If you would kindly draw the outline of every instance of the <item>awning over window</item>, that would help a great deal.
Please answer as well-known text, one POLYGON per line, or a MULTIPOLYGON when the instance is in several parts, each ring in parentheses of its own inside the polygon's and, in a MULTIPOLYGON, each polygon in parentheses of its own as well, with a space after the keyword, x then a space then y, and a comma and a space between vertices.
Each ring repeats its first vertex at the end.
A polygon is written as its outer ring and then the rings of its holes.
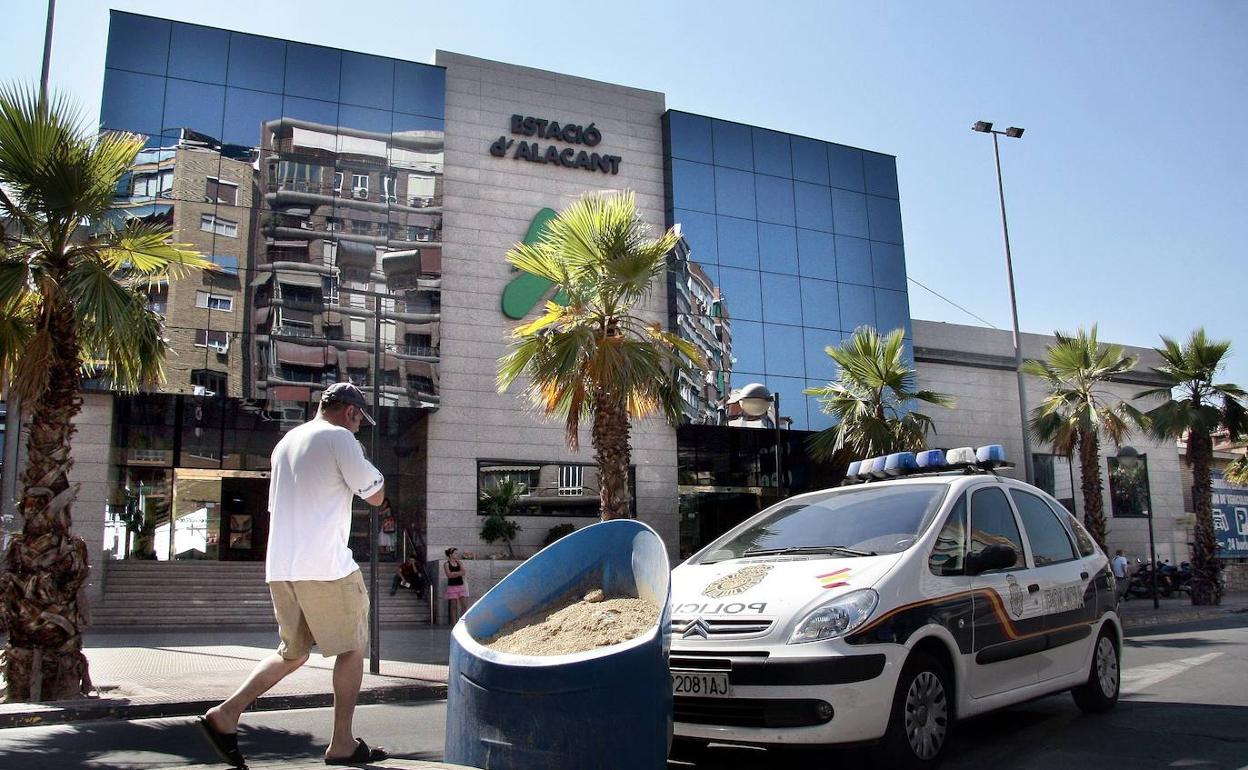
POLYGON ((311 389, 307 387, 289 386, 273 386, 268 392, 271 399, 285 401, 306 402, 311 400, 311 389))
POLYGON ((415 360, 405 361, 406 365, 406 372, 409 374, 428 378, 436 382, 437 378, 435 371, 435 364, 431 362, 415 360))
POLYGON ((282 284, 296 286, 315 287, 320 288, 322 285, 322 276, 318 273, 314 273, 298 271, 284 271, 276 271, 277 280, 282 284))
POLYGON ((351 368, 366 368, 371 366, 372 354, 366 351, 358 350, 347 350, 347 366, 351 368))
POLYGON ((515 472, 540 471, 541 465, 483 465, 480 466, 480 472, 515 472))
POLYGON ((298 365, 316 367, 322 367, 327 363, 329 350, 323 346, 302 345, 291 341, 277 340, 275 344, 276 357, 279 362, 298 365))
POLYGON ((307 324, 313 324, 315 315, 309 311, 288 307, 283 307, 281 313, 283 321, 290 321, 307 324))

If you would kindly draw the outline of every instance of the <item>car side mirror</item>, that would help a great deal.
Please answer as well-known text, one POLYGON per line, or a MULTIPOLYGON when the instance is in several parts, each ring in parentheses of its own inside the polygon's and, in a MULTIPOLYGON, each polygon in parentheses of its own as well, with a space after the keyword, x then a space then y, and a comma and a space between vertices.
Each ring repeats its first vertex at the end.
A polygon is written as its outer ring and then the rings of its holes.
POLYGON ((978 553, 967 554, 966 575, 976 575, 993 570, 1010 568, 1014 566, 1017 560, 1017 552, 1012 547, 1003 545, 990 545, 978 553))

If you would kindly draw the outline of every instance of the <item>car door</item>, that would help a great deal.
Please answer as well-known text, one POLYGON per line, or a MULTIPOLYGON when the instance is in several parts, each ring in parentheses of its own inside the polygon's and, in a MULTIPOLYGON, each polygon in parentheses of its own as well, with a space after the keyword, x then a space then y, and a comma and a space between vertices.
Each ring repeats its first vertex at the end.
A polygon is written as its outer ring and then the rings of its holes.
POLYGON ((1092 579, 1069 534, 1048 503, 1039 496, 1023 489, 1011 488, 1010 495, 1023 526, 1033 564, 1031 582, 1040 585, 1041 609, 1045 618, 1045 649, 1038 657, 1038 680, 1043 682, 1070 674, 1083 667, 1091 640, 1091 625, 1097 614, 1097 595, 1092 579))
POLYGON ((1036 655, 1044 650, 1044 616, 1041 610, 1039 586, 1031 580, 1023 538, 1013 509, 1000 483, 990 483, 973 489, 970 500, 970 541, 968 563, 990 546, 1010 546, 1017 556, 1014 566, 974 575, 971 582, 974 607, 972 664, 970 668, 969 686, 971 697, 981 697, 1009 691, 1037 683, 1038 669, 1036 655))

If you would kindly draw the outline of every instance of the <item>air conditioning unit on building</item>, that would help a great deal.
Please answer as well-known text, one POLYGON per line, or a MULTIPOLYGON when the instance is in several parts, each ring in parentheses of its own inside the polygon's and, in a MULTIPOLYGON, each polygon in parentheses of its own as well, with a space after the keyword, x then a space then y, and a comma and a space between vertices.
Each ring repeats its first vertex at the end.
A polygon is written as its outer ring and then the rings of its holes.
POLYGON ((354 187, 352 191, 352 198, 360 200, 366 200, 368 197, 368 187, 354 187))
POLYGON ((220 354, 224 354, 228 353, 229 343, 228 341, 208 341, 207 347, 220 354))

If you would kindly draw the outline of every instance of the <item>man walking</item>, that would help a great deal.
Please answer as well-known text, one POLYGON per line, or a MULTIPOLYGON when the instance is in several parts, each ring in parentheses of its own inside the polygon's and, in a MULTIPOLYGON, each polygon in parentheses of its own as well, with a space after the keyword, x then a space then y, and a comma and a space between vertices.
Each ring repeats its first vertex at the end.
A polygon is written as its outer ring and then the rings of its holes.
POLYGON ((198 724, 222 758, 239 769, 247 767, 237 744, 237 726, 241 713, 253 701, 306 662, 315 643, 324 657, 333 657, 334 721, 332 738, 324 757, 327 764, 347 765, 384 760, 389 754, 354 737, 352 719, 362 681, 364 651, 368 644, 369 599, 360 571, 347 547, 353 495, 375 506, 383 500, 384 477, 366 458, 354 435, 365 420, 374 425, 362 392, 351 383, 336 383, 324 391, 316 417, 284 435, 272 453, 269 499, 270 525, 265 573, 279 627, 280 643, 275 653, 261 661, 235 693, 198 719, 198 724))
POLYGON ((1119 597, 1124 600, 1127 598, 1127 590, 1129 582, 1128 571, 1128 562, 1122 549, 1118 549, 1115 556, 1111 561, 1111 568, 1116 580, 1119 597))

